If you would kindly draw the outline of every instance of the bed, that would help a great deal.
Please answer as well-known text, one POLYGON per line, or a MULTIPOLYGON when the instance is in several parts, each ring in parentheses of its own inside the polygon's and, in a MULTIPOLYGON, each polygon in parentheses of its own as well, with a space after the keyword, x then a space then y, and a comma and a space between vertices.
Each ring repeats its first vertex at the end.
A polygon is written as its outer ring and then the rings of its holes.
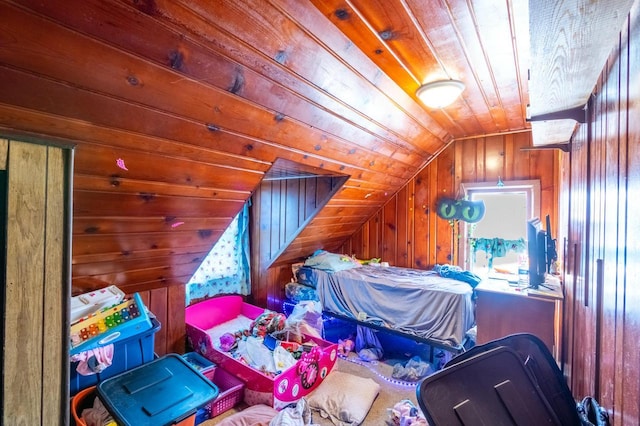
POLYGON ((329 265, 317 260, 305 262, 298 274, 300 280, 315 287, 324 313, 336 317, 353 321, 374 328, 391 331, 456 353, 464 350, 468 334, 475 324, 474 309, 473 284, 458 279, 443 277, 440 272, 388 266, 377 263, 366 265, 356 264, 343 257, 338 263, 334 262, 329 265))

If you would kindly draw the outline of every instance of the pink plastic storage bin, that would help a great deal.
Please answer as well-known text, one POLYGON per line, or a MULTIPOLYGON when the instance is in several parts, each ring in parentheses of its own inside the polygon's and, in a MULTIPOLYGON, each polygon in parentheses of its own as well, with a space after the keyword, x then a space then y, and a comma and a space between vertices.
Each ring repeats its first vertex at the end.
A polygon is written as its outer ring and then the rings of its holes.
POLYGON ((213 374, 212 381, 219 389, 219 393, 216 399, 210 403, 211 417, 215 417, 229 410, 239 404, 243 399, 244 383, 239 379, 230 373, 221 368, 215 368, 212 373, 213 374))

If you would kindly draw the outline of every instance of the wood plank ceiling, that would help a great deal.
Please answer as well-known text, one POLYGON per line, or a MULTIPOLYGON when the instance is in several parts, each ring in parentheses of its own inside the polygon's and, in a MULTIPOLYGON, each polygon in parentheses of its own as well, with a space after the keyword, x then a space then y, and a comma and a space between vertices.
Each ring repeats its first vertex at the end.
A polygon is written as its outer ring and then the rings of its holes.
POLYGON ((318 215, 289 257, 306 256, 317 248, 335 249, 391 196, 453 140, 500 133, 526 131, 528 28, 527 0, 273 0, 215 1, 205 0, 1 0, 0 9, 0 135, 56 138, 76 145, 74 176, 73 277, 76 290, 113 282, 129 292, 184 284, 277 158, 350 176, 345 186, 318 215), (414 92, 424 81, 457 78, 467 86, 459 100, 445 109, 430 110, 417 99, 414 92))

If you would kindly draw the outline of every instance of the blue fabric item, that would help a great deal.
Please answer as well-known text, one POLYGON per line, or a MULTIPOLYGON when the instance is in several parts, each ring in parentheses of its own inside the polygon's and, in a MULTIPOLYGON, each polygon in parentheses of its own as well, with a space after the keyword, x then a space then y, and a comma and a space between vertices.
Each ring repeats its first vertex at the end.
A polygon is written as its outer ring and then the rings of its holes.
POLYGON ((434 270, 442 276, 442 277, 449 278, 468 283, 473 289, 481 282, 481 278, 477 275, 470 271, 462 270, 459 266, 444 264, 446 265, 441 265, 435 264, 434 270))
POLYGON ((512 251, 518 253, 524 252, 527 247, 523 238, 516 240, 507 240, 499 238, 469 238, 469 242, 472 248, 473 258, 473 263, 475 263, 476 251, 483 251, 487 253, 488 267, 490 270, 493 266, 493 259, 496 257, 502 257, 506 256, 507 252, 512 251))

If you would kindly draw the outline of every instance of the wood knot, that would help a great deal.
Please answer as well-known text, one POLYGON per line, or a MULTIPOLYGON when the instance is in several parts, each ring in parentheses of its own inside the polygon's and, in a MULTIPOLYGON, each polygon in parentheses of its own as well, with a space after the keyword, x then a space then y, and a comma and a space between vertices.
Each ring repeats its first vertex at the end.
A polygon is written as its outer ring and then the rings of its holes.
POLYGON ((139 84, 139 80, 134 75, 130 75, 126 78, 128 83, 132 86, 136 86, 139 84))
POLYGON ((348 10, 344 9, 340 8, 342 9, 337 9, 334 13, 335 16, 340 20, 348 20, 350 17, 348 10))
POLYGON ((197 231, 200 238, 205 239, 207 239, 211 237, 213 233, 213 231, 209 229, 202 229, 197 231))
POLYGON ((181 70, 183 66, 184 58, 183 54, 176 50, 174 50, 169 53, 169 63, 172 69, 181 70))
POLYGON ((85 228, 84 232, 87 234, 95 234, 99 232, 99 228, 94 226, 89 227, 85 228))
POLYGON ((241 71, 237 71, 234 75, 234 80, 231 86, 228 90, 230 92, 234 94, 237 94, 241 92, 244 86, 245 82, 244 76, 243 75, 241 71))
POLYGON ((274 58, 274 60, 277 62, 284 65, 286 61, 287 57, 287 55, 285 51, 279 50, 274 58))
POLYGON ((384 30, 379 33, 379 36, 384 40, 392 40, 396 38, 396 36, 394 32, 390 30, 384 30))
POLYGON ((152 193, 145 192, 141 192, 140 194, 139 192, 139 197, 145 201, 145 202, 149 202, 156 198, 156 194, 152 193))

